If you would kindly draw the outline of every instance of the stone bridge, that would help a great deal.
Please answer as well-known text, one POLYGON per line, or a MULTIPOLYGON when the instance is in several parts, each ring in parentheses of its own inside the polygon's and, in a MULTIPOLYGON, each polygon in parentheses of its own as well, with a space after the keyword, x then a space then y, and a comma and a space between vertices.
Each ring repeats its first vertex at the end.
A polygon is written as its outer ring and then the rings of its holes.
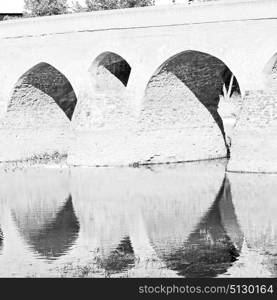
POLYGON ((108 11, 26 19, 2 22, 0 26, 0 117, 0 161, 19 161, 51 156, 65 156, 69 165, 105 166, 178 162, 213 159, 231 156, 227 170, 241 172, 277 172, 277 143, 274 138, 277 133, 277 2, 267 1, 226 3, 222 4, 179 5, 108 11))

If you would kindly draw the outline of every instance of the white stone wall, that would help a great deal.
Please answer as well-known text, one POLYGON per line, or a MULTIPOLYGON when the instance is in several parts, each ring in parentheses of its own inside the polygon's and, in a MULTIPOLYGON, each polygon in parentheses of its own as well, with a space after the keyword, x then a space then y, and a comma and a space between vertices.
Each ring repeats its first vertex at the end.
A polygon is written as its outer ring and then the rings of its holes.
MULTIPOLYGON (((0 98, 1 116, 5 117, 16 82, 29 69, 41 62, 47 62, 65 75, 74 89, 78 102, 72 119, 69 158, 71 164, 103 165, 108 164, 126 164, 140 162, 169 162, 189 159, 216 158, 226 151, 221 133, 209 114, 203 118, 198 127, 194 127, 195 132, 183 130, 192 124, 179 122, 185 116, 184 111, 198 112, 200 117, 207 109, 190 99, 187 106, 181 102, 181 90, 177 80, 166 92, 176 99, 178 110, 174 111, 174 102, 155 99, 157 109, 152 112, 155 131, 146 129, 149 120, 140 121, 151 101, 145 106, 144 95, 148 83, 159 67, 172 57, 185 51, 199 51, 217 58, 225 64, 233 73, 238 81, 243 97, 248 90, 253 95, 266 89, 263 72, 264 67, 277 49, 277 41, 273 39, 276 29, 276 1, 259 2, 251 3, 247 2, 211 5, 158 7, 102 12, 94 14, 81 14, 4 22, 0 24, 1 49, 0 54, 0 98), (132 68, 128 84, 117 94, 107 94, 95 90, 95 81, 91 75, 90 68, 95 59, 104 52, 113 52, 125 59, 132 68), (208 134, 203 129, 205 124, 216 130, 208 134), (203 136, 203 143, 199 142, 198 136, 203 136), (160 104, 168 103, 167 107, 160 104), (190 153, 184 154, 184 149, 190 153)), ((38 130, 36 137, 45 136, 41 141, 41 151, 48 150, 48 143, 53 149, 52 134, 38 130)), ((3 135, 2 149, 17 149, 16 144, 9 143, 7 136, 3 135)), ((32 156, 32 145, 27 151, 32 156)), ((57 126, 50 126, 53 133, 57 126)), ((259 112, 255 116, 258 125, 259 112)), ((173 82, 173 77, 169 77, 168 82, 173 82)), ((208 87, 206 91, 217 90, 208 87)), ((7 155, 13 151, 5 150, 7 155)), ((200 71, 202 66, 195 65, 200 71)), ((192 116, 188 114, 187 122, 192 116)), ((271 143, 265 139, 263 143, 271 143)))

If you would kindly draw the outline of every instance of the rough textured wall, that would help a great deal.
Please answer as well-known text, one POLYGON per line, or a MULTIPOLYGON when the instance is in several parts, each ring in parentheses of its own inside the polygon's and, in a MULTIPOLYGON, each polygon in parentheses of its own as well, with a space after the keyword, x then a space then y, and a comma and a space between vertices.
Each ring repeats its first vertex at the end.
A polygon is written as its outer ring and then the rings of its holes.
MULTIPOLYGON (((222 89, 225 77, 226 67, 224 63, 218 59, 208 54, 194 51, 188 51, 169 60, 162 68, 159 73, 152 78, 148 86, 145 103, 143 110, 143 117, 145 117, 145 121, 153 119, 153 115, 165 115, 164 110, 171 111, 171 116, 165 116, 164 122, 166 126, 172 125, 172 117, 179 123, 185 123, 191 116, 190 108, 184 109, 189 104, 186 102, 192 103, 196 100, 200 101, 211 114, 222 131, 224 131, 222 121, 217 112, 219 97, 222 93, 222 89), (156 88, 162 88, 165 89, 159 92, 156 88), (183 108, 179 106, 183 104, 183 108)), ((199 114, 197 122, 202 119, 199 114)), ((192 123, 191 119, 188 123, 192 123)))
POLYGON ((1 123, 1 131, 4 137, 1 146, 1 160, 22 160, 37 156, 51 155, 56 152, 62 155, 66 154, 70 137, 70 122, 77 100, 71 85, 65 77, 58 70, 47 64, 41 63, 30 70, 20 78, 15 87, 4 119, 1 123))
POLYGON ((125 97, 126 93, 126 86, 130 73, 131 69, 128 63, 118 55, 109 52, 106 54, 100 55, 100 59, 98 59, 90 70, 90 82, 93 87, 92 89, 87 88, 88 94, 80 100, 73 117, 73 128, 83 131, 90 130, 100 131, 105 130, 118 129, 124 127, 130 120, 132 108, 125 97))
MULTIPOLYGON (((155 131, 157 136, 150 135, 148 140, 138 133, 137 140, 132 142, 132 134, 124 133, 122 128, 127 128, 128 122, 124 122, 125 117, 135 119, 132 111, 134 106, 133 99, 114 101, 124 103, 121 110, 111 98, 106 102, 110 105, 98 107, 99 102, 93 100, 93 93, 89 90, 88 69, 94 59, 101 53, 108 50, 119 54, 129 62, 133 68, 127 90, 139 94, 136 88, 141 91, 157 67, 173 55, 186 50, 197 50, 214 55, 224 61, 237 76, 243 91, 263 90, 261 71, 267 60, 276 50, 276 39, 273 38, 276 31, 276 1, 250 3, 228 4, 228 10, 225 5, 189 7, 153 8, 85 14, 23 20, 16 22, 2 22, 0 33, 1 42, 0 61, 0 81, 2 86, 0 92, 0 116, 6 109, 12 85, 30 66, 42 61, 50 62, 70 78, 79 99, 89 97, 84 107, 84 114, 91 114, 83 119, 88 124, 85 138, 81 140, 77 131, 76 143, 81 146, 72 151, 76 163, 88 164, 124 163, 138 160, 151 161, 152 155, 161 154, 155 150, 159 147, 167 148, 171 144, 171 151, 176 151, 175 145, 185 138, 177 132, 175 140, 169 137, 169 141, 164 141, 162 132, 155 131), (151 144, 155 137, 158 147, 145 154, 141 149, 140 144, 151 144), (105 122, 109 118, 115 122, 113 129, 112 122, 105 122), (126 145, 126 152, 122 153, 122 145, 126 145), (102 123, 109 124, 109 129, 104 127, 102 123)), ((199 148, 192 148, 192 153, 198 152, 199 148)), ((204 135, 204 130, 199 129, 200 135, 204 135)), ((139 108, 139 101, 134 101, 139 108)))
POLYGON ((164 64, 159 72, 152 77, 147 87, 141 114, 139 121, 139 127, 143 136, 144 134, 149 155, 143 159, 152 162, 164 162, 185 161, 212 158, 222 157, 226 156, 226 150, 224 146, 224 130, 222 121, 217 111, 219 99, 224 81, 223 75, 226 69, 225 64, 219 60, 207 54, 193 51, 188 51, 174 57, 164 64))
POLYGON ((277 58, 275 54, 266 65, 264 69, 264 78, 265 86, 264 90, 248 91, 245 96, 241 113, 240 112, 239 120, 234 132, 234 136, 232 144, 232 152, 231 159, 227 168, 229 171, 250 172, 277 172, 277 157, 276 159, 277 147, 276 139, 277 131, 277 58))
POLYGON ((108 52, 103 54, 96 60, 97 62, 94 68, 96 89, 100 91, 102 90, 105 91, 109 90, 120 89, 121 83, 125 86, 127 86, 131 70, 130 65, 121 57, 114 53, 108 52), (112 76, 109 76, 109 72, 112 76))
POLYGON ((131 70, 131 68, 127 62, 118 55, 109 52, 101 56, 101 60, 98 61, 90 71, 90 83, 93 87, 89 89, 87 94, 80 98, 72 121, 72 125, 76 134, 76 140, 70 149, 68 162, 72 164, 95 165, 118 165, 131 163, 132 161, 128 155, 130 139, 134 139, 133 134, 129 131, 135 121, 134 108, 133 103, 129 97, 126 87, 131 70))
POLYGON ((122 87, 123 85, 118 76, 102 68, 98 69, 93 80, 98 83, 101 77, 102 89, 94 92, 92 102, 88 101, 79 106, 74 117, 74 126, 79 130, 76 145, 70 149, 69 162, 73 164, 107 165, 140 163, 141 164, 173 162, 209 159, 223 157, 227 155, 224 139, 224 130, 222 121, 217 111, 218 107, 219 97, 222 92, 222 87, 227 79, 229 70, 222 61, 207 54, 193 51, 187 51, 166 62, 158 72, 151 79, 147 87, 145 95, 141 105, 139 117, 135 116, 132 100, 122 87), (110 88, 116 86, 116 80, 119 88, 115 89, 110 88), (107 83, 107 89, 103 88, 107 83))
POLYGON ((229 171, 248 172, 277 172, 277 161, 276 157, 277 149, 276 139, 277 131, 277 101, 276 92, 263 90, 265 91, 249 91, 245 97, 244 97, 242 110, 239 116, 239 119, 233 135, 231 151, 231 159, 227 168, 229 171))

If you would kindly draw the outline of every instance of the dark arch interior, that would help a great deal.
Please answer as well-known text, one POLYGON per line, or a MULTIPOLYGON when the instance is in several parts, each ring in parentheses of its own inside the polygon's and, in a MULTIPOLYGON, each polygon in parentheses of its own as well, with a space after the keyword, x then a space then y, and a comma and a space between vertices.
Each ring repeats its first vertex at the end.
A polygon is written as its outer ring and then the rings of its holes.
MULTIPOLYGON (((30 225, 28 227, 28 232, 25 228, 20 228, 20 230, 34 250, 42 256, 50 260, 55 259, 63 255, 72 246, 76 239, 77 239, 80 227, 79 222, 74 212, 71 194, 66 200, 64 204, 61 208, 57 213, 54 219, 50 220, 40 228, 37 227, 38 224, 30 225)), ((20 224, 18 220, 17 223, 20 224)), ((30 220, 32 219, 30 216, 30 220)))
POLYGON ((151 79, 147 86, 151 85, 151 82, 156 80, 156 77, 163 73, 170 73, 176 76, 198 99, 206 108, 210 113, 218 125, 225 139, 225 136, 223 122, 217 110, 220 97, 223 93, 224 83, 227 89, 231 88, 231 95, 235 92, 240 93, 240 89, 236 77, 233 78, 232 87, 230 85, 232 73, 228 67, 219 59, 209 54, 196 51, 186 51, 176 55, 168 60, 162 65, 151 79))
POLYGON ((13 95, 10 103, 8 109, 12 109, 13 105, 17 105, 14 103, 20 101, 27 105, 26 100, 28 101, 28 98, 32 98, 36 97, 35 89, 39 90, 43 93, 51 97, 64 112, 70 121, 71 120, 77 101, 75 93, 72 86, 66 77, 59 71, 49 64, 42 62, 32 68, 28 71, 20 78, 15 87, 13 95))
POLYGON ((104 68, 121 81, 121 82, 124 86, 128 86, 127 85, 131 71, 131 68, 127 61, 125 60, 120 56, 114 53, 110 52, 108 52, 101 54, 96 60, 96 64, 97 68, 103 67, 104 68))
MULTIPOLYGON (((238 82, 235 76, 233 79, 233 81, 231 84, 231 78, 233 74, 227 66, 226 66, 222 73, 222 76, 223 84, 225 84, 227 90, 231 89, 230 92, 230 96, 231 96, 235 93, 240 94, 240 90, 238 82)), ((223 93, 220 94, 223 95, 223 93)))

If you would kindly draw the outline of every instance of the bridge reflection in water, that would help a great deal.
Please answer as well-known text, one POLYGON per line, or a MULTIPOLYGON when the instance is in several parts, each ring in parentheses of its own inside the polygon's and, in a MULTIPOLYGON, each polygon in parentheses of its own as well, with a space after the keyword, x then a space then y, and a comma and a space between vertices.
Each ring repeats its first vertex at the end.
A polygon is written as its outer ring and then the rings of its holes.
POLYGON ((2 188, 0 192, 0 276, 71 277, 195 277, 260 276, 276 276, 276 265, 277 225, 274 215, 276 206, 273 198, 277 177, 232 174, 225 175, 225 161, 213 161, 147 168, 119 168, 95 169, 77 168, 69 170, 65 169, 33 169, 10 172, 1 172, 0 179, 2 188), (253 273, 253 266, 257 269, 257 274, 253 273))
POLYGON ((65 202, 55 214, 52 212, 48 213, 44 211, 31 211, 24 214, 21 212, 17 213, 13 211, 12 212, 15 222, 24 238, 33 249, 35 251, 42 257, 49 259, 57 258, 67 252, 70 247, 75 241, 78 235, 79 228, 79 224, 73 210, 71 194, 65 201, 65 202))

